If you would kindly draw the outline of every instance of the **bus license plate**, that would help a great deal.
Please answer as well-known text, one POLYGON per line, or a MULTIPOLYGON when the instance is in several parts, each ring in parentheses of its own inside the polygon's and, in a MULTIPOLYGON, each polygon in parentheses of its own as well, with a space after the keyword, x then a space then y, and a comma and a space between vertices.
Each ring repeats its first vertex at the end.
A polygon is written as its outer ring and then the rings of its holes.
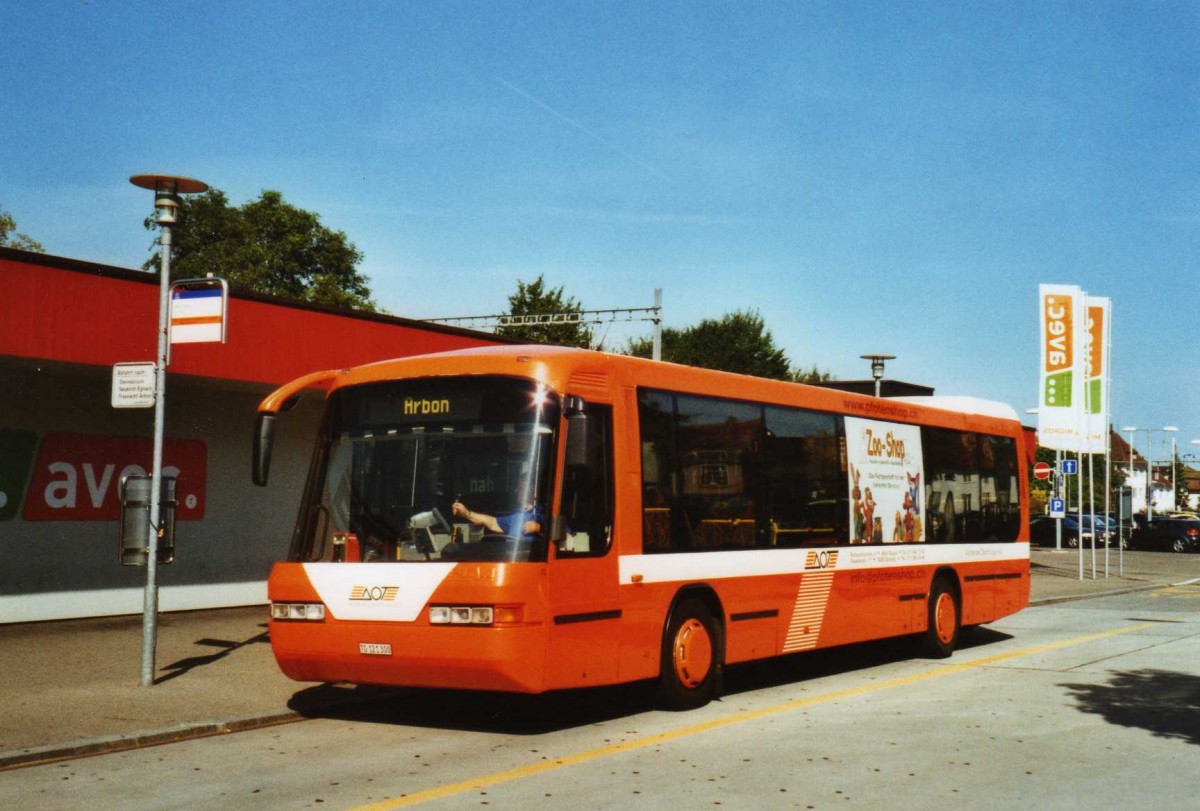
POLYGON ((392 656, 392 646, 388 643, 364 643, 360 642, 359 645, 360 654, 366 655, 383 656, 392 656))

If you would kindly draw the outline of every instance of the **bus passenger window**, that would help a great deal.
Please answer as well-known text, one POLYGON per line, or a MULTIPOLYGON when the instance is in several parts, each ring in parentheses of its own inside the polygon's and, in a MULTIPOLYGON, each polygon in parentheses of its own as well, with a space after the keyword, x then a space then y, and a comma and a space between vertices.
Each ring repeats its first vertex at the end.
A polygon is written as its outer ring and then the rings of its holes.
POLYGON ((1011 542, 1017 539, 1020 517, 1017 464, 1015 442, 1009 437, 980 436, 981 505, 983 517, 981 540, 987 542, 1011 542))
POLYGON ((770 519, 771 545, 783 547, 832 545, 848 537, 848 514, 846 501, 844 465, 836 415, 795 409, 766 407, 765 465, 766 494, 770 519))
POLYGON ((758 543, 757 496, 761 487, 761 407, 723 399, 641 390, 639 394, 639 416, 642 447, 643 507, 643 548, 645 552, 698 551, 752 548, 758 543))

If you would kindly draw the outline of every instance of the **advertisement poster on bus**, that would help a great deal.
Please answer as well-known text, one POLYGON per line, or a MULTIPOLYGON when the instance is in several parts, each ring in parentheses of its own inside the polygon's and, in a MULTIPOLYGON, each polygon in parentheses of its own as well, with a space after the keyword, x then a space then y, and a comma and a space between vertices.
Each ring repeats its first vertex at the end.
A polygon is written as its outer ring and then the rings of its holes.
POLYGON ((923 465, 919 426, 845 417, 849 483, 851 495, 850 505, 851 543, 915 543, 925 541, 922 471, 923 465))

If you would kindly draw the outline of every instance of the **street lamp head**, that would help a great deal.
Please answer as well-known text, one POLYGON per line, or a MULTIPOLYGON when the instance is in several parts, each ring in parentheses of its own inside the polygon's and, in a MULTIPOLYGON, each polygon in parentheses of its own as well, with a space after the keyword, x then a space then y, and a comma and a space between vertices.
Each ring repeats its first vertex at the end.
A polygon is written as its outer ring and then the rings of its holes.
POLYGON ((1165 426, 1158 430, 1168 432, 1178 432, 1178 427, 1174 426, 1165 426))
POLYGON ((1123 426, 1120 430, 1128 432, 1132 432, 1140 430, 1137 426, 1123 426))
POLYGON ((204 182, 191 178, 181 176, 160 174, 142 174, 129 177, 133 185, 155 191, 156 222, 161 225, 173 225, 177 220, 177 210, 179 206, 179 195, 205 192, 209 187, 204 182))
POLYGON ((882 379, 884 372, 885 362, 889 360, 895 359, 896 356, 884 354, 865 354, 860 356, 861 359, 865 359, 871 361, 871 369, 873 378, 877 380, 882 379))

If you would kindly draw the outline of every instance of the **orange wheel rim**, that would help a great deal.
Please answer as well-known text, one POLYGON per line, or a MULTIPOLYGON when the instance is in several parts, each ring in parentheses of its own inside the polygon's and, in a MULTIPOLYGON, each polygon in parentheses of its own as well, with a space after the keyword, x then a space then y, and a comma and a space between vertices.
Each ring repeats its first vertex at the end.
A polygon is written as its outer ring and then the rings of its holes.
POLYGON ((690 618, 681 625, 676 634, 673 647, 673 662, 676 675, 680 683, 691 690, 703 683, 711 668, 713 659, 713 647, 711 638, 704 624, 695 618, 690 618))
POLYGON ((935 632, 939 640, 944 644, 950 644, 954 639, 956 612, 953 597, 947 593, 941 593, 938 597, 935 607, 934 617, 935 625, 935 632))

